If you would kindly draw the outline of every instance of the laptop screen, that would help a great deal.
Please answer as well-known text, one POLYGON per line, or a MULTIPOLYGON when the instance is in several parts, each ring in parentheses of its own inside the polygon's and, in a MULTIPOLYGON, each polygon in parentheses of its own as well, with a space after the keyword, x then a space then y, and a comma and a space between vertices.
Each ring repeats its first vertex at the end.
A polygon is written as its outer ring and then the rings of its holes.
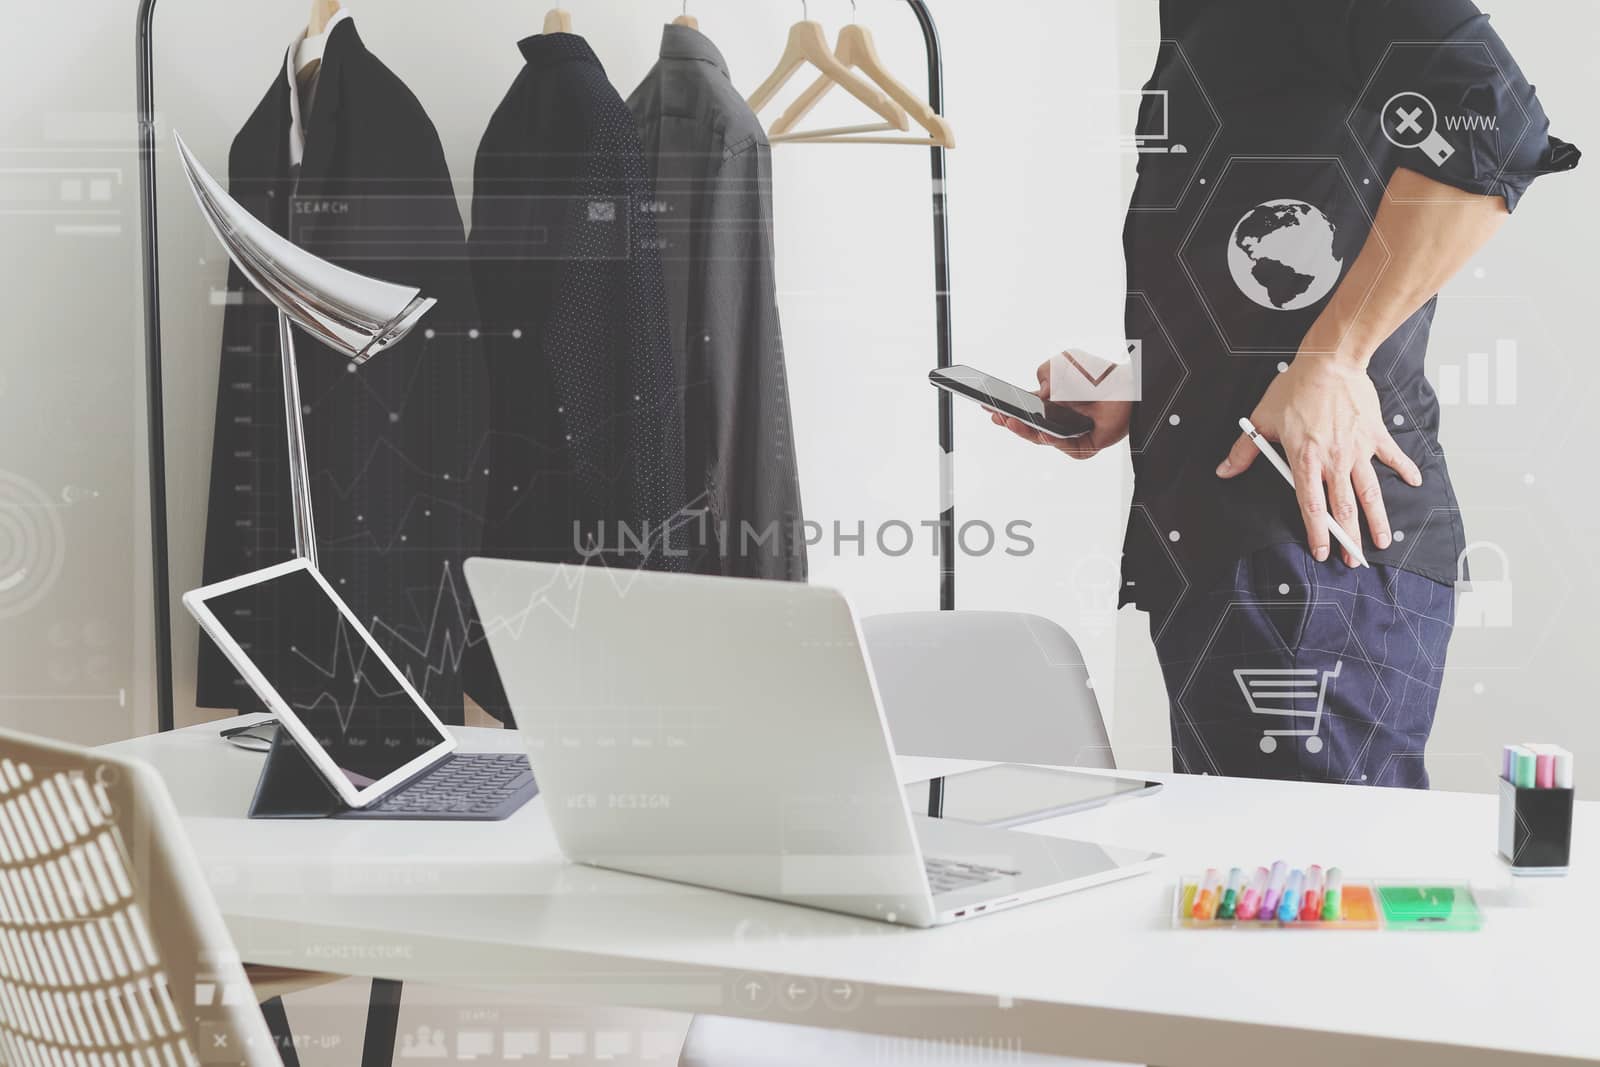
POLYGON ((377 782, 448 739, 427 717, 360 629, 354 626, 309 571, 297 570, 206 599, 209 609, 345 775, 359 788, 377 782))

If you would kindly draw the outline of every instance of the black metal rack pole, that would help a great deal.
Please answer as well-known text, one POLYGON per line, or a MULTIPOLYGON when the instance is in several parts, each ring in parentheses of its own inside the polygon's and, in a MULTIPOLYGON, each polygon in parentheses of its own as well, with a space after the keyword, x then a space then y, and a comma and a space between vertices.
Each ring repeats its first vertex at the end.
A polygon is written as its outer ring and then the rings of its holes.
MULTIPOLYGON (((156 140, 153 73, 153 20, 157 0, 140 0, 136 20, 136 63, 144 309, 151 539, 158 730, 172 730, 174 709, 167 525, 157 210, 156 140)), ((932 191, 937 354, 936 367, 945 368, 953 364, 945 148, 936 144, 930 148, 932 191)), ((940 451, 939 596, 940 610, 954 610, 956 541, 953 480, 953 407, 950 395, 936 389, 940 451)), ((936 24, 925 0, 907 0, 923 33, 928 65, 928 103, 936 114, 944 113, 942 54, 936 24)), ((941 814, 942 778, 930 790, 930 814, 941 814)))
POLYGON ((147 459, 149 466, 150 527, 154 616, 155 671, 158 731, 172 730, 174 710, 168 555, 157 219, 156 158, 152 36, 155 0, 141 0, 136 19, 136 61, 143 287, 145 334, 145 363, 147 398, 147 459))
MULTIPOLYGON (((930 147, 932 190, 937 355, 937 368, 947 368, 953 364, 953 338, 951 317, 946 150, 941 144, 930 147)), ((940 610, 953 610, 955 606, 955 578, 956 538, 953 475, 953 397, 940 389, 937 393, 938 411, 938 434, 941 452, 940 491, 940 610)), ((928 103, 935 114, 944 115, 942 52, 935 22, 925 0, 908 0, 921 28, 926 48, 928 71, 928 103)))
MULTIPOLYGON (((953 337, 951 317, 946 149, 937 143, 930 148, 932 190, 937 353, 937 367, 946 368, 953 364, 953 337)), ((940 610, 955 610, 955 563, 957 546, 954 497, 953 397, 943 390, 937 390, 940 461, 939 485, 940 499, 940 610)), ((928 103, 935 114, 944 115, 942 51, 935 22, 925 0, 908 0, 921 28, 927 52, 928 78, 928 103)), ((929 781, 928 814, 935 818, 943 816, 945 786, 943 776, 929 781)))

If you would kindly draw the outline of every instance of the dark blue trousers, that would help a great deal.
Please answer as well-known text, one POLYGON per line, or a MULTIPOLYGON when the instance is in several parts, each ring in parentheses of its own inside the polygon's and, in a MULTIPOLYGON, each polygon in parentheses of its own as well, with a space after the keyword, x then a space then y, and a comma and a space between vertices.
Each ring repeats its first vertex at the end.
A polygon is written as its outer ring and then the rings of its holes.
POLYGON ((1380 565, 1354 571, 1335 561, 1317 564, 1301 544, 1280 544, 1252 552, 1209 587, 1192 587, 1165 618, 1152 616, 1151 629, 1169 695, 1175 770, 1191 773, 1426 788, 1425 748, 1433 723, 1454 615, 1453 589, 1411 572, 1380 565))

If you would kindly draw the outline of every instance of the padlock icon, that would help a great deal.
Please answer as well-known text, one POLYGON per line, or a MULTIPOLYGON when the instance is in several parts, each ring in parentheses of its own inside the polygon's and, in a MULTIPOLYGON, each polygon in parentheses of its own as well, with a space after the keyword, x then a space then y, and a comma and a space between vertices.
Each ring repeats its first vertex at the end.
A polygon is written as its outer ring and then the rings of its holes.
POLYGON ((1456 621, 1457 628, 1509 628, 1513 621, 1513 589, 1508 555, 1500 546, 1491 542, 1475 542, 1465 547, 1458 559, 1456 621), (1468 557, 1481 549, 1497 558, 1499 577, 1490 579, 1475 576, 1470 580, 1466 577, 1468 557))

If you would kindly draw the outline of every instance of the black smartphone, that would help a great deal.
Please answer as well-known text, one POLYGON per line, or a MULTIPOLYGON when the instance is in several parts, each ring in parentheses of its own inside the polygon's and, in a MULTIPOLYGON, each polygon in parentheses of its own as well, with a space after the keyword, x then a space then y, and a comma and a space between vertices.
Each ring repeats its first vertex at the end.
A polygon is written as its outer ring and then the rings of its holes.
POLYGON ((1050 436, 1062 439, 1070 439, 1090 432, 1094 425, 1093 420, 1063 405, 1047 403, 1032 393, 969 366, 954 365, 929 372, 929 379, 932 384, 949 392, 977 401, 987 407, 1020 420, 1050 436))

